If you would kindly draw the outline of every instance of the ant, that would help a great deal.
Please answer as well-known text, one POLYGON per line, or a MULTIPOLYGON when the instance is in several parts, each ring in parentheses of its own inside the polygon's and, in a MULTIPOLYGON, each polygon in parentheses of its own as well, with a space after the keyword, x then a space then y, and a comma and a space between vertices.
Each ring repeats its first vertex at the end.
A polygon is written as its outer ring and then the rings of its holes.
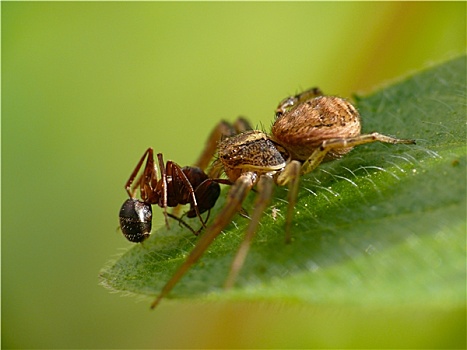
POLYGON ((148 148, 136 166, 125 185, 126 190, 130 198, 125 201, 121 207, 119 216, 121 229, 125 237, 132 242, 142 242, 150 236, 152 221, 152 212, 151 205, 155 204, 163 208, 166 226, 169 228, 168 217, 173 218, 197 235, 201 229, 196 232, 179 217, 167 212, 167 207, 175 207, 179 205, 190 204, 190 209, 186 214, 187 218, 199 217, 203 229, 206 225, 207 218, 203 220, 201 214, 211 209, 215 205, 220 193, 219 183, 228 184, 228 180, 217 179, 219 180, 210 179, 202 169, 196 166, 181 167, 173 161, 167 161, 165 165, 162 154, 157 154, 160 176, 158 180, 152 148, 148 148), (131 186, 142 166, 146 157, 147 159, 143 172, 133 187, 131 186), (135 198, 136 188, 140 189, 141 200, 135 198))
POLYGON ((220 193, 220 184, 232 185, 229 180, 209 177, 204 171, 209 164, 212 156, 216 149, 217 142, 222 139, 251 129, 250 125, 245 119, 241 117, 232 125, 222 120, 213 131, 208 139, 204 152, 194 166, 181 167, 173 161, 169 161, 165 164, 161 153, 157 154, 160 176, 158 180, 155 164, 153 148, 148 148, 140 159, 125 185, 126 190, 130 198, 125 201, 120 210, 120 227, 124 235, 129 241, 138 243, 142 242, 150 236, 152 221, 152 204, 156 204, 164 209, 165 223, 169 229, 168 216, 176 220, 196 235, 205 227, 209 216, 203 221, 201 214, 211 209, 215 205, 220 193), (185 215, 189 218, 199 217, 202 225, 201 230, 195 231, 179 217, 167 211, 167 207, 177 207, 186 204, 190 204, 190 209, 185 215), (146 158, 146 164, 140 177, 132 188, 132 185, 146 158), (135 198, 135 192, 139 186, 141 200, 135 198))
POLYGON ((393 138, 377 133, 361 134, 361 123, 359 113, 351 103, 339 97, 323 95, 320 89, 314 88, 282 100, 276 110, 276 116, 270 135, 258 130, 248 130, 223 139, 217 144, 217 158, 213 163, 210 174, 224 172, 232 184, 224 207, 197 243, 189 255, 167 283, 150 307, 155 308, 164 297, 168 295, 173 288, 184 275, 201 257, 209 246, 224 228, 241 209, 242 203, 255 185, 257 194, 253 212, 243 240, 234 258, 224 288, 232 288, 244 262, 261 217, 272 196, 274 185, 288 186, 288 209, 285 222, 285 242, 291 242, 290 229, 298 191, 299 177, 312 171, 323 162, 340 158, 356 146, 378 141, 393 144, 415 144, 415 140, 393 138))

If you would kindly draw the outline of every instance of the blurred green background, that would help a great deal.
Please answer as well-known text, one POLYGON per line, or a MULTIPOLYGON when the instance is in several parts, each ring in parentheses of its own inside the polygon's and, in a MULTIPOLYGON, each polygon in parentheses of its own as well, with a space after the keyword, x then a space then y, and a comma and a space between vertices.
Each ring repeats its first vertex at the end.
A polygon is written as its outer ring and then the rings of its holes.
MULTIPOLYGON (((273 3, 22 3, 2 2, 2 348, 113 348, 243 346, 260 346, 262 338, 276 339, 278 345, 291 347, 310 346, 308 325, 328 337, 329 330, 319 328, 318 318, 331 316, 317 306, 256 304, 165 303, 155 312, 148 312, 148 299, 124 298, 111 294, 98 284, 98 272, 106 262, 131 246, 117 230, 119 208, 126 196, 123 186, 136 162, 148 146, 183 165, 192 163, 202 149, 206 136, 220 118, 231 120, 241 114, 249 117, 253 124, 269 126, 277 103, 284 97, 312 86, 319 86, 327 93, 348 96, 355 92, 368 92, 399 76, 465 51, 466 4, 462 2, 438 3, 365 2, 273 3)), ((164 224, 156 209, 154 227, 164 224)))

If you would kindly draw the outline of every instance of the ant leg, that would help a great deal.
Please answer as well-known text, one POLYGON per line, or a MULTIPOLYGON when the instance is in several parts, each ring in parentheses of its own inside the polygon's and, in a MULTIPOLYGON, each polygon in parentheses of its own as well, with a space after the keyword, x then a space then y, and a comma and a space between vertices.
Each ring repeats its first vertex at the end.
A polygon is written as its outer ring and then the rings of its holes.
POLYGON ((232 187, 229 193, 226 204, 214 221, 211 226, 209 226, 187 258, 165 285, 161 292, 152 304, 150 308, 154 309, 166 295, 167 296, 178 282, 185 274, 201 257, 217 236, 221 233, 222 229, 226 226, 241 207, 242 203, 253 186, 256 179, 256 174, 252 172, 246 172, 238 178, 232 187))
POLYGON ((127 186, 126 187, 128 195, 129 193, 130 198, 136 198, 136 192, 138 187, 141 187, 142 182, 144 174, 144 173, 145 172, 141 173, 137 180, 134 183, 131 189, 127 186))
POLYGON ((350 149, 356 146, 379 141, 380 142, 394 144, 415 144, 415 140, 407 139, 399 139, 376 133, 369 134, 365 134, 349 138, 340 138, 325 140, 311 155, 302 165, 301 174, 306 174, 312 171, 321 163, 328 152, 332 150, 341 149, 350 149))
POLYGON ((296 95, 287 97, 281 101, 276 109, 276 118, 280 117, 290 108, 299 104, 300 103, 313 98, 324 95, 322 91, 317 87, 312 88, 300 93, 296 95))
POLYGON ((250 223, 246 231, 245 236, 238 250, 232 263, 228 277, 224 285, 225 290, 232 288, 243 265, 254 237, 256 233, 259 222, 262 215, 269 203, 272 195, 274 185, 273 178, 269 175, 262 175, 259 180, 257 185, 258 191, 258 195, 255 202, 253 215, 252 215, 250 223))
POLYGON ((126 190, 130 198, 134 198, 136 190, 139 187, 141 191, 141 195, 143 200, 147 200, 147 195, 146 190, 141 185, 145 183, 145 179, 149 184, 157 183, 157 174, 154 167, 153 148, 148 148, 143 155, 137 164, 125 185, 126 190), (146 157, 147 159, 144 172, 140 176, 133 186, 131 186, 139 171, 146 157))
POLYGON ((164 165, 163 156, 160 152, 157 155, 158 160, 162 186, 162 206, 165 220, 166 228, 170 228, 168 220, 167 205, 168 207, 168 194, 167 189, 168 185, 167 180, 167 174, 166 169, 164 165))
POLYGON ((299 179, 301 166, 300 162, 294 160, 289 163, 282 172, 277 179, 277 185, 283 186, 288 183, 288 206, 286 218, 285 233, 286 231, 285 243, 291 243, 291 227, 293 216, 294 209, 296 204, 299 186, 299 179))
POLYGON ((172 179, 172 184, 178 184, 178 180, 182 181, 184 186, 187 188, 192 201, 192 205, 195 211, 196 215, 200 220, 203 226, 206 227, 204 222, 201 216, 198 205, 196 195, 191 183, 182 169, 179 165, 173 162, 168 161, 168 168, 170 163, 171 173, 173 170, 172 179))
POLYGON ((196 236, 199 234, 199 231, 196 231, 190 226, 182 219, 170 213, 167 213, 168 217, 169 217, 179 222, 179 224, 183 225, 184 226, 188 229, 196 236))

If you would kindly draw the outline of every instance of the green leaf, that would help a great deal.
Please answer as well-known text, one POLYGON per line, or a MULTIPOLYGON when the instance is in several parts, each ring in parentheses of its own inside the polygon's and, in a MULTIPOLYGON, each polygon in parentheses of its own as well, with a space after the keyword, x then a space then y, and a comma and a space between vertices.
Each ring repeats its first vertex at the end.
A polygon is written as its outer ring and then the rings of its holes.
MULTIPOLYGON (((200 260, 183 278, 170 294, 169 298, 200 298, 222 300, 277 300, 303 303, 370 306, 404 305, 408 304, 426 307, 462 307, 465 303, 466 164, 465 55, 408 77, 371 95, 356 97, 356 104, 362 116, 364 132, 376 131, 391 136, 417 139, 417 145, 370 144, 357 147, 343 159, 322 165, 318 169, 302 178, 292 229, 293 243, 284 245, 284 215, 287 209, 285 188, 277 188, 269 210, 264 213, 258 232, 234 289, 226 292, 222 288, 232 260, 249 220, 238 216, 224 230, 200 260)), ((163 220, 159 220, 160 226, 144 244, 136 245, 103 269, 100 274, 102 284, 113 290, 155 296, 198 241, 190 232, 172 221, 170 231, 163 227, 163 220)), ((255 193, 251 193, 244 207, 250 213, 255 193)), ((221 198, 211 214, 211 220, 223 205, 221 198)), ((192 227, 199 227, 198 219, 190 219, 192 227)), ((220 196, 225 199, 227 188, 220 196)))

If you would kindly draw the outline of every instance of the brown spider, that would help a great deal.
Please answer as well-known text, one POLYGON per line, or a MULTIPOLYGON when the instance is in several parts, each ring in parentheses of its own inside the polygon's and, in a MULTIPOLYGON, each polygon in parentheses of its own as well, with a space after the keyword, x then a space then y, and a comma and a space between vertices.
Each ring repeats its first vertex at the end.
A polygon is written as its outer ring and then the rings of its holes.
MULTIPOLYGON (((218 157, 208 174, 212 177, 223 171, 233 184, 229 192, 226 204, 200 239, 187 258, 165 285, 161 292, 151 306, 153 309, 164 298, 191 267, 202 255, 224 228, 241 209, 242 204, 250 190, 256 185, 257 196, 250 222, 246 230, 245 236, 234 258, 224 288, 232 287, 244 262, 261 217, 271 198, 274 184, 282 186, 288 185, 288 207, 285 230, 286 242, 290 242, 290 231, 293 213, 298 191, 299 177, 312 171, 322 162, 342 157, 356 146, 377 141, 395 144, 414 144, 415 140, 398 139, 376 133, 360 134, 361 129, 360 116, 354 106, 342 98, 331 96, 324 96, 319 89, 315 88, 287 98, 281 102, 276 110, 276 117, 270 135, 258 130, 249 130, 221 140, 217 147, 218 157)), ((204 151, 202 159, 208 158, 209 152, 204 151)), ((207 148, 214 149, 211 138, 207 148)))
POLYGON ((154 159, 153 148, 148 148, 136 166, 125 186, 130 198, 125 201, 120 210, 120 227, 125 237, 132 242, 141 242, 148 238, 151 232, 152 212, 151 205, 156 204, 164 210, 165 221, 168 228, 168 217, 173 218, 189 229, 196 235, 200 231, 195 231, 179 217, 167 212, 167 207, 175 207, 179 205, 190 204, 190 210, 185 214, 190 218, 198 216, 204 228, 206 223, 200 215, 211 209, 219 197, 220 189, 219 183, 229 183, 228 180, 210 179, 201 168, 188 166, 182 168, 176 163, 168 160, 164 167, 163 154, 157 154, 160 176, 158 180, 154 159), (146 157, 147 159, 143 172, 132 188, 131 186, 142 166, 146 157), (139 187, 141 200, 135 198, 135 192, 139 187))

